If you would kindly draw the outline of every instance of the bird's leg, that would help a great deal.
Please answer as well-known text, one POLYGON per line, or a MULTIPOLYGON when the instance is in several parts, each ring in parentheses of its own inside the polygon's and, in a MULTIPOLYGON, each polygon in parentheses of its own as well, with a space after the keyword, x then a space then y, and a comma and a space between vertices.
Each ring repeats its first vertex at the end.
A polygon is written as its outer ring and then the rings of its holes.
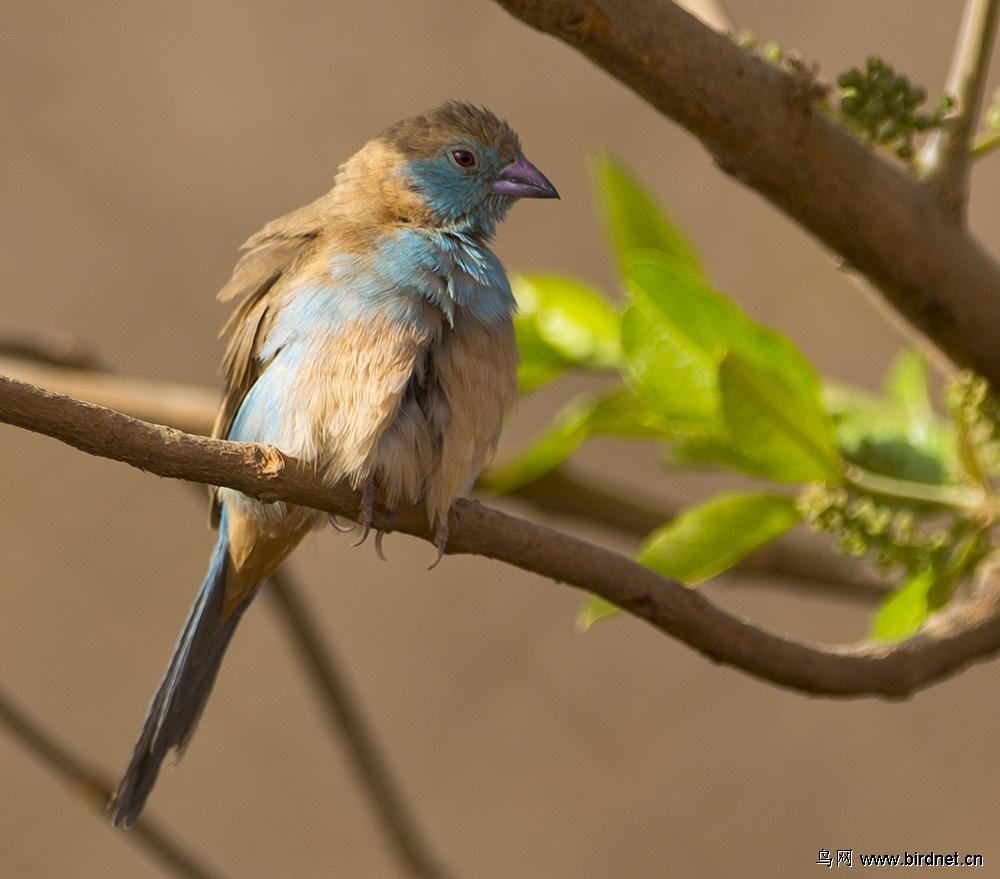
POLYGON ((362 487, 362 495, 358 523, 362 529, 362 533, 360 538, 353 546, 359 546, 364 543, 370 533, 374 510, 375 485, 375 481, 374 477, 369 477, 364 483, 362 487))

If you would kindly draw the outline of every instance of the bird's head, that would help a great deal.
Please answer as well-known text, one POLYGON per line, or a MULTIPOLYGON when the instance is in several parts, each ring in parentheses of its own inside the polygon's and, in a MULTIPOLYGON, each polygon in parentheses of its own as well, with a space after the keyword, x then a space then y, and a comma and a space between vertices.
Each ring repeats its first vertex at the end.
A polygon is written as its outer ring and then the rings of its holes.
POLYGON ((518 136, 509 125, 487 110, 464 103, 448 102, 426 113, 402 121, 390 127, 379 138, 382 144, 402 159, 402 176, 406 186, 424 208, 430 221, 436 225, 488 238, 517 198, 558 198, 557 191, 542 173, 522 155, 518 136))

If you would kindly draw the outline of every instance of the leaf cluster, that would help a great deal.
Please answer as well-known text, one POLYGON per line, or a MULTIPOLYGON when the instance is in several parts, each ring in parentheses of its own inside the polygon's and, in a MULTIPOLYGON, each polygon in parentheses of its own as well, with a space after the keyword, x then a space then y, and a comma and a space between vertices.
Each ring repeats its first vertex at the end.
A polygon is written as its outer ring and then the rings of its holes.
MULTIPOLYGON (((667 467, 719 467, 767 484, 767 490, 727 491, 690 506, 647 536, 637 554, 639 562, 692 586, 720 573, 801 522, 832 535, 836 548, 855 556, 868 556, 900 584, 874 616, 872 636, 894 640, 912 634, 929 613, 943 605, 989 550, 993 509, 992 479, 1000 469, 996 437, 997 410, 982 379, 964 374, 951 385, 946 419, 931 406, 923 357, 905 351, 890 370, 881 396, 820 379, 804 355, 783 335, 754 321, 708 280, 702 261, 689 240, 629 170, 605 154, 594 163, 596 190, 624 294, 618 303, 584 283, 548 274, 513 278, 520 309, 516 325, 521 354, 520 387, 525 393, 556 379, 567 370, 585 370, 611 379, 601 391, 576 396, 556 415, 548 431, 517 458, 486 475, 488 487, 507 493, 558 467, 594 434, 655 442, 667 467)), ((584 626, 616 611, 605 601, 592 597, 580 615, 584 626)))

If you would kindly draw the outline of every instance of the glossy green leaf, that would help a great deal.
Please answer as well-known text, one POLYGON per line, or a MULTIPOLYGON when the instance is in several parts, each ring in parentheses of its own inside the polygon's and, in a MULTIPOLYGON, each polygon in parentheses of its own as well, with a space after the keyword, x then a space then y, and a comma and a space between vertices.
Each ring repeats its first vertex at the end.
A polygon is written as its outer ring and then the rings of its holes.
POLYGON ((671 435, 671 425, 650 409, 627 387, 620 386, 597 397, 588 395, 575 398, 556 415, 548 432, 525 453, 510 463, 484 474, 480 482, 493 493, 507 493, 538 478, 561 463, 578 448, 592 434, 598 432, 626 437, 661 439, 671 435))
POLYGON ((698 257, 686 236, 673 221, 664 209, 634 174, 621 162, 606 152, 597 156, 593 164, 595 184, 600 205, 610 231, 619 266, 623 275, 633 250, 641 249, 655 250, 682 263, 698 277, 704 274, 698 257))
POLYGON ((786 337, 751 321, 731 301, 696 277, 679 262, 644 253, 636 255, 626 272, 632 302, 622 319, 622 343, 632 378, 641 394, 666 417, 704 431, 721 425, 718 365, 728 350, 782 377, 783 381, 803 395, 815 397, 818 381, 809 363, 786 337))
POLYGON ((726 306, 723 299, 704 295, 700 285, 688 271, 651 262, 631 265, 626 275, 632 290, 631 303, 623 315, 621 338, 630 373, 642 394, 664 417, 695 425, 709 424, 718 421, 717 358, 718 336, 713 327, 713 313, 726 306))
POLYGON ((604 297, 589 287, 569 279, 553 276, 525 276, 513 275, 510 281, 518 303, 515 325, 521 361, 519 372, 519 389, 523 392, 544 384, 569 367, 584 367, 598 369, 618 369, 622 363, 620 339, 620 317, 604 297))
POLYGON ((882 603, 874 618, 870 636, 876 640, 895 641, 902 640, 914 634, 933 609, 930 605, 929 594, 938 576, 930 566, 907 578, 899 587, 892 591, 882 603))
POLYGON ((832 422, 821 406, 818 383, 814 378, 811 390, 792 384, 784 374, 731 351, 722 361, 719 372, 723 411, 731 445, 748 465, 743 468, 754 474, 785 482, 827 481, 839 478, 839 451, 835 442, 832 422))
POLYGON ((727 570, 750 553, 773 540, 801 520, 793 498, 770 494, 748 494, 728 493, 716 496, 700 504, 687 508, 671 522, 651 534, 638 553, 637 560, 658 572, 690 585, 694 585, 727 570))
POLYGON ((724 427, 714 432, 690 432, 671 445, 665 455, 666 462, 675 466, 699 466, 720 467, 741 471, 753 475, 758 475, 761 468, 759 461, 751 454, 752 450, 745 452, 735 445, 731 436, 724 427))

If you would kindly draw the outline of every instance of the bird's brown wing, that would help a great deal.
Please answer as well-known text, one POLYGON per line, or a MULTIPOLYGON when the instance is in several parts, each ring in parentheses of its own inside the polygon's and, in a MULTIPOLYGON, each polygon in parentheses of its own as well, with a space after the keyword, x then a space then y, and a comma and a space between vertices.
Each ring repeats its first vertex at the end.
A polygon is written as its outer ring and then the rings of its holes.
MULTIPOLYGON (((260 343, 268 331, 275 288, 307 259, 323 229, 323 198, 292 213, 273 221, 245 242, 240 249, 240 256, 230 279, 217 296, 220 301, 239 300, 219 335, 228 337, 222 364, 225 388, 212 433, 212 437, 225 438, 246 395, 266 365, 259 359, 260 343)), ((213 495, 211 518, 213 527, 218 526, 218 502, 213 495)))

